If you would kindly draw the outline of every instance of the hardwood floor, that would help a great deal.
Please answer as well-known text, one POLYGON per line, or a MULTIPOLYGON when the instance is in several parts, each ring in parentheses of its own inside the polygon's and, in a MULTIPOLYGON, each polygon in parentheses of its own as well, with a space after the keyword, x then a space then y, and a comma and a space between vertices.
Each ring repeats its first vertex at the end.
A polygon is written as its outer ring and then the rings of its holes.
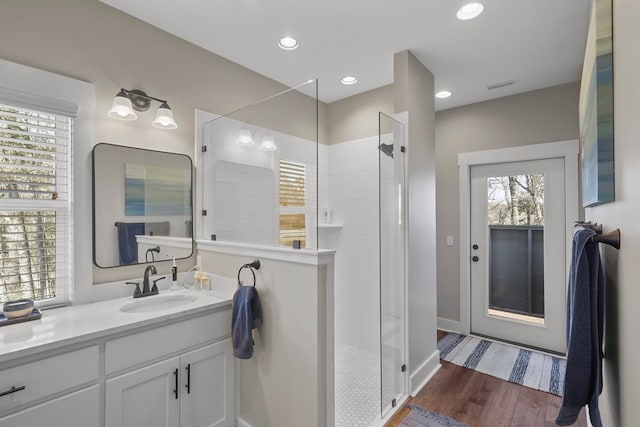
MULTIPOLYGON (((473 427, 519 426, 524 427, 548 427, 555 426, 554 420, 562 400, 557 396, 518 385, 484 374, 446 362, 441 361, 441 368, 420 392, 408 402, 447 416, 473 427)), ((386 427, 397 427, 410 410, 406 407, 399 411, 386 427)), ((587 427, 586 419, 583 409, 575 426, 587 427)), ((447 334, 438 331, 438 339, 447 334)))

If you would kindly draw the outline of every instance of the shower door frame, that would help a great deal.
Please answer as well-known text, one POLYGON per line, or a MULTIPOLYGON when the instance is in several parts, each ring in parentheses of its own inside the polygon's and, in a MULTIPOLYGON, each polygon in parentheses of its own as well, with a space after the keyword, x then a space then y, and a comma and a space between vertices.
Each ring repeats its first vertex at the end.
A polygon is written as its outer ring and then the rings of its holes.
MULTIPOLYGON (((380 402, 380 414, 382 420, 388 419, 401 407, 404 400, 408 397, 409 387, 407 363, 408 355, 407 351, 408 345, 407 304, 407 254, 408 248, 407 223, 408 219, 407 176, 407 155, 406 121, 399 117, 391 117, 379 111, 378 157, 379 189, 379 211, 379 257, 380 279, 380 402), (400 227, 399 236, 402 240, 400 243, 403 257, 401 261, 402 277, 402 287, 400 324, 401 330, 397 337, 401 341, 400 360, 394 380, 400 383, 391 402, 384 402, 384 375, 385 369, 384 358, 385 352, 383 338, 384 320, 383 269, 382 265, 383 257, 382 241, 383 237, 382 222, 383 217, 382 210, 382 187, 381 160, 384 155, 391 157, 390 154, 380 148, 383 141, 382 124, 382 119, 389 120, 393 127, 391 132, 395 132, 395 124, 400 125, 402 131, 401 140, 397 141, 394 136, 393 146, 391 153, 395 152, 395 156, 401 156, 401 163, 402 167, 400 187, 397 194, 399 198, 398 202, 400 227)), ((394 174, 394 189, 399 177, 394 174)))

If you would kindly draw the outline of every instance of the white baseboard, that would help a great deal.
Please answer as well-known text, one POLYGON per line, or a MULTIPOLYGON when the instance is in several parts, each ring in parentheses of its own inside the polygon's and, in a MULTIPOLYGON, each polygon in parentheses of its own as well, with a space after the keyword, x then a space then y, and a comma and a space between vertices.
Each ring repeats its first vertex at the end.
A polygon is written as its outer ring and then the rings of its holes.
POLYGON ((438 317, 437 320, 437 328, 444 331, 449 332, 461 333, 462 329, 459 321, 452 320, 438 317))
POLYGON ((416 396, 417 394, 426 384, 430 380, 440 367, 439 358, 439 352, 437 349, 433 354, 418 367, 410 376, 409 382, 410 384, 410 392, 411 396, 416 396))
POLYGON ((252 427, 251 425, 242 419, 241 418, 237 418, 237 420, 236 427, 252 427))

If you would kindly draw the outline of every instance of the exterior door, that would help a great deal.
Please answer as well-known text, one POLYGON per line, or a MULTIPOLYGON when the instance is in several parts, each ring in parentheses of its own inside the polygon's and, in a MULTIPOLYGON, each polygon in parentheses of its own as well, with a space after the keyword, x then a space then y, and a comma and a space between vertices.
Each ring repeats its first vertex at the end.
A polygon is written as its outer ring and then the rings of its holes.
POLYGON ((471 294, 471 332, 477 334, 559 353, 565 353, 566 290, 565 175, 564 158, 471 166, 471 246, 470 250, 471 294))

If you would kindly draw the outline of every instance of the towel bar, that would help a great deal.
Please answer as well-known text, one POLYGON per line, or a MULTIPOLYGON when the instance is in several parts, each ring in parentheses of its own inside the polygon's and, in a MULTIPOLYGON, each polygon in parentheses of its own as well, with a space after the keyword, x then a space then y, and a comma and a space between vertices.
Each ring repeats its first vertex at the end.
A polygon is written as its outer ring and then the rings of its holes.
POLYGON ((620 249, 620 230, 616 229, 608 233, 602 234, 597 234, 591 237, 591 241, 598 243, 603 243, 611 246, 617 249, 620 249))
POLYGON ((603 233, 601 224, 581 221, 574 222, 574 227, 581 227, 590 229, 596 232, 596 235, 592 236, 591 242, 599 243, 603 243, 611 246, 617 249, 620 249, 620 244, 621 236, 619 228, 607 233, 603 233))

